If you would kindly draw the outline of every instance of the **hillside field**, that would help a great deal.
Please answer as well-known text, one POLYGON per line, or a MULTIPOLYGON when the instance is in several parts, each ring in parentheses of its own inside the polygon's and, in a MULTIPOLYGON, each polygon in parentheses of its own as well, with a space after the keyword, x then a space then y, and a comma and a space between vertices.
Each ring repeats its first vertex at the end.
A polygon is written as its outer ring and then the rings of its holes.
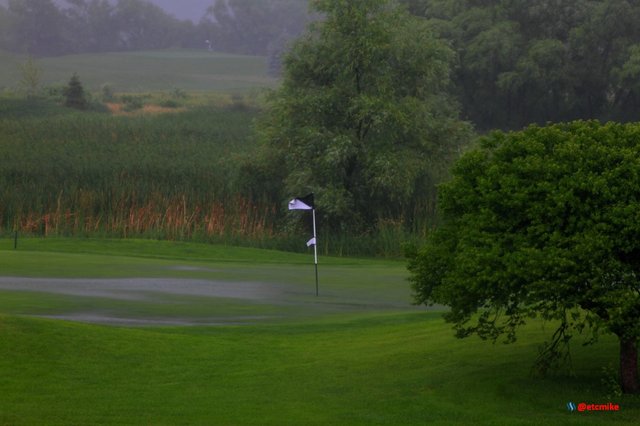
MULTIPOLYGON (((41 86, 55 86, 66 85, 73 73, 77 73, 86 89, 92 91, 99 91, 105 83, 118 92, 137 92, 166 91, 174 89, 201 92, 243 92, 268 87, 275 87, 278 79, 268 76, 265 58, 256 56, 248 56, 209 52, 205 50, 173 49, 153 51, 119 52, 100 54, 89 54, 36 58, 35 63, 42 71, 41 86)), ((26 57, 0 52, 0 91, 19 89, 22 76, 19 66, 27 61, 26 57)))
POLYGON ((22 239, 16 251, 8 239, 0 241, 0 387, 0 424, 210 424, 259 425, 338 424, 345 425, 482 424, 486 425, 635 424, 640 414, 640 398, 615 395, 608 384, 613 376, 618 347, 612 338, 603 338, 593 347, 574 346, 571 368, 565 366, 544 379, 530 373, 537 346, 547 337, 551 325, 535 322, 524 328, 516 345, 493 344, 475 339, 455 340, 450 326, 442 322, 441 311, 412 307, 404 262, 333 258, 322 258, 320 297, 314 296, 311 255, 201 244, 132 240, 69 239, 22 239), (213 287, 223 281, 232 286, 283 290, 279 293, 221 298, 214 295, 181 295, 187 280, 200 280, 213 287), (176 280, 172 292, 125 291, 114 294, 100 287, 101 282, 124 279, 147 279, 147 283, 169 278, 176 280), (618 412, 569 412, 567 402, 601 404, 612 402, 621 406, 618 412), (146 319, 147 323, 96 323, 90 312, 106 317, 146 319), (28 282, 40 288, 8 288, 11 282, 28 282), (45 287, 56 278, 58 285, 45 287), (86 286, 68 287, 82 281, 86 286))

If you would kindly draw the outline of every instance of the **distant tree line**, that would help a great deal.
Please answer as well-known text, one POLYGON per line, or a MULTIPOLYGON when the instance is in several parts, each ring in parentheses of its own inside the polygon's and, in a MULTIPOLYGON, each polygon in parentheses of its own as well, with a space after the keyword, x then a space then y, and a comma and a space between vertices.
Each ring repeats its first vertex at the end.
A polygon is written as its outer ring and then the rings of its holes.
MULTIPOLYGON (((165 13, 161 8, 142 0, 119 0, 115 5, 106 0, 69 0, 60 5, 52 0, 9 0, 7 8, 0 7, 0 21, 4 30, 0 37, 1 47, 10 51, 38 56, 50 56, 77 53, 148 49, 174 47, 185 47, 193 44, 199 39, 196 26, 188 21, 180 21, 165 13)), ((205 44, 200 40, 200 46, 205 44)))
POLYGON ((298 36, 304 29, 309 17, 307 10, 307 0, 213 0, 200 21, 196 23, 175 18, 159 7, 145 0, 119 0, 115 2, 100 0, 9 0, 7 7, 0 5, 0 49, 39 56, 50 56, 79 53, 168 48, 175 47, 210 48, 216 51, 261 55, 278 54, 285 42, 298 36))

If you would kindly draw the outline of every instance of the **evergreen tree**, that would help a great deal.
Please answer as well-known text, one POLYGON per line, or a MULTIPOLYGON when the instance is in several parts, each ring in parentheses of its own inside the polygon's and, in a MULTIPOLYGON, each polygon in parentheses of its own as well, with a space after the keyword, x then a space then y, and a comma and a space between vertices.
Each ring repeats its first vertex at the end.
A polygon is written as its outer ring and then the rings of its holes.
POLYGON ((64 106, 78 109, 83 110, 87 108, 87 102, 82 84, 77 74, 78 73, 74 73, 64 91, 65 103, 64 101, 64 106))

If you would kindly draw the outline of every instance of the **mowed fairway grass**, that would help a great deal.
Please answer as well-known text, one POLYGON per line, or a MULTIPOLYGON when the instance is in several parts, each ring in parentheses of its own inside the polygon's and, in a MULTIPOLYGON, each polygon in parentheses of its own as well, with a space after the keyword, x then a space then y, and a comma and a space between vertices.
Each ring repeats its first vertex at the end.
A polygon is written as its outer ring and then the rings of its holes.
POLYGON ((310 255, 197 244, 127 240, 57 239, 23 239, 15 251, 7 239, 0 243, 0 273, 4 286, 30 281, 32 289, 0 289, 0 425, 86 424, 221 425, 481 424, 494 425, 529 424, 636 424, 640 416, 640 399, 630 396, 614 396, 602 380, 613 375, 601 369, 616 366, 617 346, 613 339, 603 338, 593 347, 574 346, 571 375, 565 368, 543 379, 529 374, 538 347, 552 327, 535 322, 524 329, 516 345, 493 344, 476 339, 456 340, 438 311, 412 307, 405 265, 402 261, 320 258, 320 296, 316 297, 310 255), (139 290, 120 298, 113 292, 97 292, 90 286, 81 291, 67 283, 91 280, 97 285, 125 280, 174 281, 176 286, 186 282, 248 286, 265 292, 225 297, 139 290), (569 403, 619 403, 619 412, 570 413, 565 406, 569 403), (89 323, 51 318, 91 314, 115 323, 89 323), (117 319, 140 320, 138 327, 117 319), (56 285, 47 289, 47 279, 56 285))

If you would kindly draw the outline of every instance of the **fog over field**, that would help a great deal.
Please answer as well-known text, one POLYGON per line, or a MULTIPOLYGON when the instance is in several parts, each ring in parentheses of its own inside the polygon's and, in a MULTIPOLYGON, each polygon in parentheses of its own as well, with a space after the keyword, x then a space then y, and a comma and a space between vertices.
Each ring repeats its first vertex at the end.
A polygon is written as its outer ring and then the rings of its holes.
MULTIPOLYGON (((215 0, 145 0, 160 7, 170 14, 182 20, 190 20, 194 22, 198 22, 205 12, 208 7, 212 6, 215 2, 215 0)), ((55 0, 53 1, 63 7, 69 5, 68 0, 55 0)), ((8 6, 8 0, 0 0, 0 5, 4 6, 8 6)), ((108 0, 112 3, 117 3, 117 0, 108 0)))
POLYGON ((202 49, 220 52, 266 56, 271 55, 272 72, 277 73, 280 54, 291 40, 301 34, 312 17, 308 12, 308 0, 180 0, 0 0, 0 51, 38 56, 61 56, 70 54, 179 48, 202 49))
MULTIPOLYGON (((206 9, 214 4, 216 0, 146 0, 150 3, 152 3, 160 7, 170 14, 178 18, 183 20, 187 19, 197 23, 205 13, 206 9)), ((64 6, 64 5, 68 3, 66 0, 56 0, 56 2, 64 6)), ((7 3, 7 0, 0 0, 0 3, 7 3)), ((118 0, 110 0, 111 3, 116 3, 118 0)))
MULTIPOLYGON (((181 20, 190 20, 196 23, 200 20, 205 13, 207 8, 213 5, 217 0, 144 0, 160 7, 168 13, 181 20)), ((69 5, 68 0, 54 0, 54 3, 64 7, 69 5)), ((4 6, 8 6, 9 0, 0 0, 0 5, 4 6)), ((113 4, 117 3, 118 0, 108 0, 113 4)))
POLYGON ((212 0, 150 0, 150 2, 159 6, 169 13, 180 19, 188 19, 197 22, 203 15, 208 7, 209 7, 216 1, 212 0))

